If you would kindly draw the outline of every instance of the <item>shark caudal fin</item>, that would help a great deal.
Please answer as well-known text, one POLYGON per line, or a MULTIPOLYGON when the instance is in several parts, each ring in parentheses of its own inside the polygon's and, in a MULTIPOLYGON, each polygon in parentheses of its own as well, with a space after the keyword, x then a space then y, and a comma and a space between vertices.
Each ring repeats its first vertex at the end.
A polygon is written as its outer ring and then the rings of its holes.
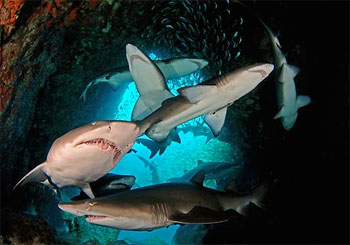
POLYGON ((81 100, 86 101, 86 95, 87 91, 93 84, 93 82, 90 82, 86 87, 82 93, 79 99, 83 99, 81 100))
POLYGON ((47 181, 47 176, 44 171, 47 165, 47 162, 45 161, 36 167, 26 175, 14 186, 13 190, 15 190, 18 186, 22 186, 28 183, 34 182, 36 183, 40 183, 45 181, 46 179, 47 181))
POLYGON ((132 115, 132 120, 141 120, 160 107, 163 101, 174 96, 169 90, 165 81, 164 75, 162 74, 160 70, 151 59, 143 53, 136 47, 130 44, 126 44, 126 55, 128 62, 130 72, 135 83, 140 96, 134 108, 132 115))

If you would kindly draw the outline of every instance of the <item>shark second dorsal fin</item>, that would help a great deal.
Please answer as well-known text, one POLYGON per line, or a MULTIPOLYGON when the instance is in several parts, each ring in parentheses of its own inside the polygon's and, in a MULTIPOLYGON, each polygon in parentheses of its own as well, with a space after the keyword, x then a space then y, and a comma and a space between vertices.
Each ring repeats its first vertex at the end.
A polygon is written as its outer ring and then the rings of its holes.
POLYGON ((217 137, 220 133, 224 124, 227 110, 227 107, 225 107, 217 111, 208 113, 203 120, 207 123, 211 130, 214 136, 217 137))
POLYGON ((303 95, 299 95, 297 98, 297 108, 300 108, 305 106, 309 104, 310 102, 311 104, 311 98, 309 96, 303 95))
POLYGON ((190 182, 195 184, 202 185, 203 185, 204 178, 205 176, 205 171, 203 170, 201 170, 197 172, 190 180, 190 182))
POLYGON ((214 89, 216 89, 216 86, 214 85, 197 85, 195 86, 191 86, 178 89, 179 94, 185 97, 191 104, 195 104, 197 103, 207 96, 208 96, 208 93, 214 89))

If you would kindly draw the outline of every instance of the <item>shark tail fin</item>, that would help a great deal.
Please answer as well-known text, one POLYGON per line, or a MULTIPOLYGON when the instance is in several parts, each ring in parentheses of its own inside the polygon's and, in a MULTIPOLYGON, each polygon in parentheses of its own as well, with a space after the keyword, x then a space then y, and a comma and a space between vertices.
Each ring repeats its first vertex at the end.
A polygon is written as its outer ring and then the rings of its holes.
POLYGON ((137 142, 140 143, 150 150, 151 153, 149 158, 153 158, 158 152, 159 150, 160 152, 160 144, 152 140, 146 139, 137 139, 136 143, 137 142))
POLYGON ((79 99, 83 99, 81 100, 86 101, 86 95, 87 91, 93 84, 93 82, 90 82, 86 87, 82 93, 79 99))
POLYGON ((137 101, 132 113, 132 120, 142 120, 147 116, 156 110, 160 107, 162 102, 167 99, 173 97, 173 96, 170 91, 166 90, 157 90, 159 91, 155 91, 145 94, 141 94, 138 100, 137 101))
POLYGON ((45 172, 44 172, 47 165, 47 162, 45 161, 36 167, 26 175, 14 186, 13 190, 15 190, 18 186, 22 186, 28 183, 34 182, 38 183, 43 182, 46 180, 47 180, 47 176, 45 172))
POLYGON ((300 108, 305 106, 309 104, 310 102, 311 104, 311 98, 309 96, 303 95, 299 95, 297 98, 297 108, 300 108))

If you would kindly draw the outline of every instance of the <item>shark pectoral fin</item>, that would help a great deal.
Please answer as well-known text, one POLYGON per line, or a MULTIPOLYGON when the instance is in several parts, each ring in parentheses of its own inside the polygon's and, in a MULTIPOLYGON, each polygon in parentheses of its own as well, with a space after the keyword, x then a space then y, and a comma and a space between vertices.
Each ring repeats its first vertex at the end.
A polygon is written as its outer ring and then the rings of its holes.
POLYGON ((177 90, 180 94, 181 95, 185 97, 191 104, 193 104, 197 103, 207 96, 212 90, 216 89, 218 88, 214 85, 198 85, 194 86, 184 87, 177 90))
POLYGON ((34 182, 38 183, 43 182, 48 179, 44 171, 46 169, 47 163, 46 161, 36 167, 26 175, 14 186, 13 190, 14 190, 18 187, 16 186, 21 186, 26 184, 29 183, 34 182))
POLYGON ((273 119, 277 119, 283 117, 284 115, 285 106, 283 105, 279 111, 275 116, 273 119))
POLYGON ((297 108, 299 108, 303 107, 307 105, 311 102, 311 98, 309 96, 303 95, 299 95, 297 98, 297 108))
POLYGON ((224 124, 227 110, 227 107, 225 107, 215 112, 211 112, 206 115, 204 119, 205 122, 207 123, 211 130, 214 136, 217 137, 220 133, 224 124))
POLYGON ((195 183, 193 184, 203 185, 204 178, 205 176, 205 171, 203 170, 201 170, 197 172, 190 180, 190 182, 195 183))
POLYGON ((87 183, 87 184, 81 187, 80 187, 83 192, 88 195, 88 197, 92 199, 92 198, 96 198, 95 197, 93 193, 89 183, 87 183))
POLYGON ((228 220, 233 216, 229 213, 227 213, 222 211, 218 211, 204 207, 199 206, 195 206, 191 211, 186 214, 181 213, 174 215, 173 215, 168 219, 171 221, 180 224, 207 224, 223 222, 228 220))

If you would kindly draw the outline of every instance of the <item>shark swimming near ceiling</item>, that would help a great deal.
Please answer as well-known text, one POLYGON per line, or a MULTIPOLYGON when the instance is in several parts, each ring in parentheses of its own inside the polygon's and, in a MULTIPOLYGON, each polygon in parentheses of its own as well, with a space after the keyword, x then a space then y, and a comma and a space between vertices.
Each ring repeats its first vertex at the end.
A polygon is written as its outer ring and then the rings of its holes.
MULTIPOLYGON (((224 124, 227 108, 237 100, 251 91, 271 73, 274 67, 272 64, 256 64, 240 68, 226 74, 203 82, 195 86, 183 87, 178 89, 179 95, 174 97, 164 84, 165 79, 163 75, 150 59, 134 46, 129 43, 126 47, 126 52, 130 71, 138 88, 143 87, 147 90, 149 82, 153 83, 158 85, 156 96, 147 96, 148 103, 141 103, 137 102, 133 114, 142 115, 149 115, 143 119, 135 122, 140 126, 140 135, 145 134, 150 138, 158 142, 164 141, 172 130, 178 125, 204 114, 206 114, 204 120, 208 125, 212 131, 214 136, 218 136, 220 133, 224 124), (143 78, 148 77, 147 81, 143 78)), ((146 94, 148 91, 144 91, 139 94, 146 94)))
POLYGON ((273 51, 274 57, 276 88, 276 94, 279 111, 275 116, 274 119, 281 119, 282 124, 285 130, 291 130, 295 123, 298 115, 298 109, 307 105, 311 102, 310 97, 305 95, 299 95, 297 96, 294 78, 299 72, 299 68, 291 65, 287 63, 286 55, 282 52, 282 48, 280 43, 277 37, 265 23, 260 19, 259 19, 262 24, 265 28, 271 42, 273 51))
POLYGON ((79 216, 85 216, 87 222, 98 225, 110 227, 124 230, 149 231, 175 224, 213 224, 227 221, 235 215, 239 213, 244 215, 250 202, 260 206, 268 188, 268 184, 262 184, 254 190, 249 195, 238 195, 228 191, 226 192, 217 191, 203 186, 204 172, 200 170, 189 182, 179 183, 166 183, 144 187, 100 198, 79 201, 62 203, 58 205, 61 210, 79 216))
POLYGON ((26 175, 15 185, 14 189, 19 186, 32 182, 41 183, 56 189, 68 186, 77 186, 91 198, 95 197, 89 183, 97 180, 106 174, 115 167, 124 155, 129 152, 135 141, 139 133, 139 128, 135 123, 123 121, 97 121, 72 130, 55 140, 50 149, 46 160, 31 171, 26 175))
MULTIPOLYGON (((154 63, 160 70, 168 81, 170 79, 175 79, 184 76, 188 75, 198 70, 203 68, 208 65, 208 61, 203 59, 191 58, 171 58, 173 59, 161 60, 155 60, 154 63)), ((106 83, 112 90, 116 91, 124 85, 129 83, 133 81, 133 78, 130 73, 128 65, 124 67, 114 67, 97 75, 94 80, 90 81, 82 93, 80 99, 86 100, 86 95, 88 90, 93 86, 102 83, 106 83)))

